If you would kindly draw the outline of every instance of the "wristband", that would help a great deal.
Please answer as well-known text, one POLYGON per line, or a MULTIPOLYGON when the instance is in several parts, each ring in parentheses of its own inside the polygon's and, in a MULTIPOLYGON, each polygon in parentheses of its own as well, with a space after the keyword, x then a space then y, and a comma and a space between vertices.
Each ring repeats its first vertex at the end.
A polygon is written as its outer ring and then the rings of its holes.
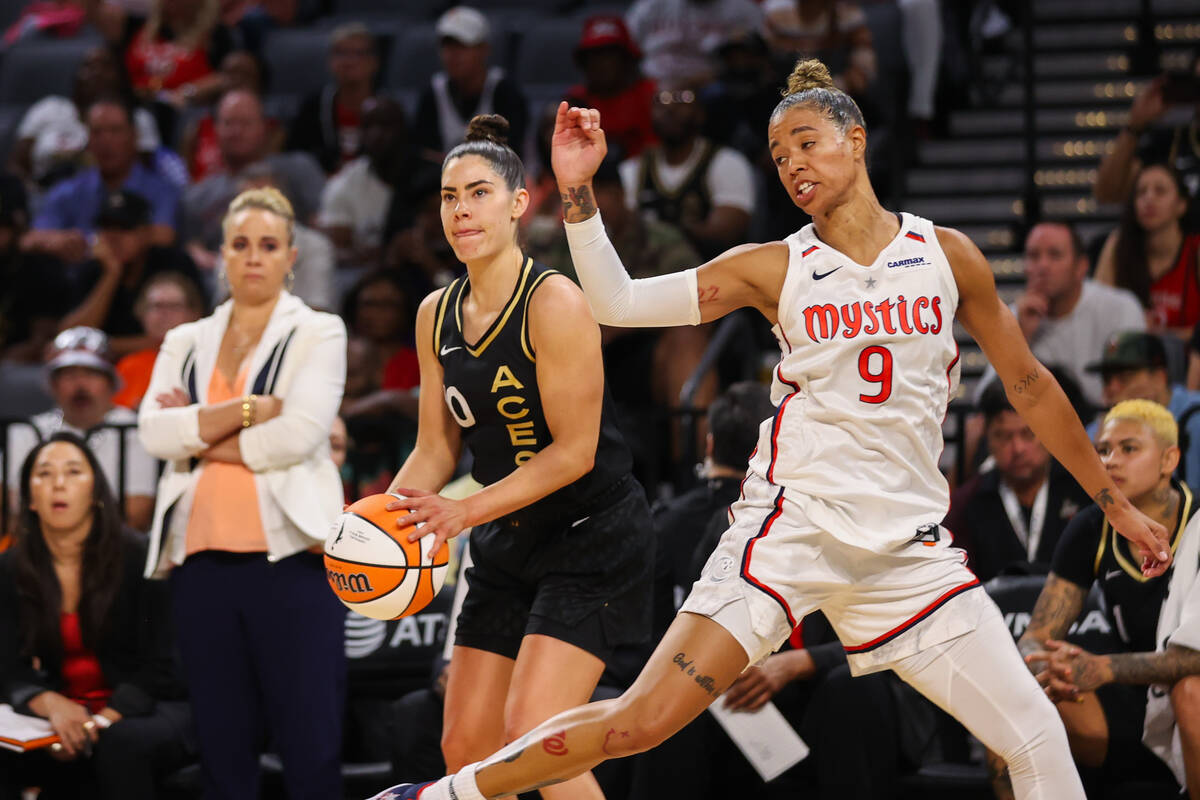
POLYGON ((242 429, 251 427, 256 422, 256 395, 251 394, 243 397, 242 404, 242 429))

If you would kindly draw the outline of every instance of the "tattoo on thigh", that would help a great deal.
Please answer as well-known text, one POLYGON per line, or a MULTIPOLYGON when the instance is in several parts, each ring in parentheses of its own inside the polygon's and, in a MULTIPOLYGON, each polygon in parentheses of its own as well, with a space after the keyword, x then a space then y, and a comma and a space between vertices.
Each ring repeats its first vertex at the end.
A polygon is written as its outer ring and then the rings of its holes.
POLYGON ((562 730, 549 736, 542 740, 543 749, 549 754, 555 756, 561 756, 569 753, 566 743, 566 731, 562 730))
POLYGON ((690 677, 708 694, 715 697, 718 693, 715 680, 712 676, 702 674, 694 664, 694 659, 689 659, 684 652, 680 651, 673 657, 673 663, 678 666, 681 672, 690 677))

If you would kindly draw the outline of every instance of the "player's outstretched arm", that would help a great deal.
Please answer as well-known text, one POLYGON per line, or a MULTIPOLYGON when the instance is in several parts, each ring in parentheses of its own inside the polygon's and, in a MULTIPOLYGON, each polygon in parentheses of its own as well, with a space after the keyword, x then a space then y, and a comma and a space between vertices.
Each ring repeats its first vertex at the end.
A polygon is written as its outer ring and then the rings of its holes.
POLYGON ((1062 463, 1101 508, 1116 530, 1141 547, 1147 556, 1141 568, 1146 576, 1162 575, 1170 563, 1167 530, 1136 509, 1114 484, 1099 459, 1081 423, 1056 380, 1031 352, 1015 318, 998 296, 990 266, 980 251, 966 236, 955 230, 938 228, 938 239, 952 266, 960 297, 957 317, 978 343, 1004 383, 1009 400, 1054 457, 1062 463))
POLYGON ((564 102, 559 105, 552 144, 552 164, 560 190, 568 241, 576 270, 595 319, 602 324, 629 327, 671 326, 711 321, 742 307, 755 307, 774 323, 776 308, 787 266, 787 246, 780 242, 736 247, 698 268, 646 279, 632 280, 606 234, 592 188, 592 177, 608 152, 598 110, 573 107, 564 102))

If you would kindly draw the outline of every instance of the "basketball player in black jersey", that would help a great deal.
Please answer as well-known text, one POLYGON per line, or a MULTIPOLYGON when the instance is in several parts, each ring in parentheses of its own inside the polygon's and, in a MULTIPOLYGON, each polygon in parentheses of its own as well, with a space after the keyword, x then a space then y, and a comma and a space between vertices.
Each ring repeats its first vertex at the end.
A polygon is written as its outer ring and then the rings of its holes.
MULTIPOLYGON (((569 279, 525 256, 517 243, 517 222, 529 204, 520 158, 503 142, 508 126, 504 118, 489 114, 472 119, 464 142, 447 155, 442 169, 441 218, 447 238, 468 274, 426 298, 417 315, 416 332, 421 374, 419 429, 416 446, 388 489, 409 498, 390 507, 413 509, 404 522, 425 521, 421 533, 443 541, 472 526, 468 590, 458 622, 445 703, 443 751, 450 770, 477 761, 556 713, 589 700, 614 646, 637 642, 649 636, 653 546, 649 511, 642 488, 630 474, 631 456, 614 423, 612 404, 604 385, 599 329, 580 290, 569 279), (464 443, 473 457, 472 474, 485 488, 463 501, 448 500, 435 494, 451 478, 464 443)), ((542 791, 545 799, 599 800, 603 793, 590 773, 542 791)))
MULTIPOLYGON (((1171 572, 1147 579, 1140 570, 1141 554, 1137 546, 1116 534, 1098 506, 1092 506, 1078 513, 1065 528, 1053 558, 1052 570, 1036 604, 1031 621, 1017 645, 1057 705, 1067 729, 1074 757, 1084 766, 1103 767, 1106 779, 1175 782, 1166 764, 1143 745, 1143 727, 1147 709, 1147 684, 1169 685, 1175 719, 1180 728, 1191 796, 1200 798, 1200 651, 1173 641, 1157 652, 1159 619, 1175 572, 1190 565, 1178 562, 1171 572), (1099 582, 1109 620, 1124 646, 1124 652, 1098 656, 1061 641, 1081 611, 1092 582, 1099 582)), ((1175 421, 1168 410, 1152 401, 1134 400, 1116 404, 1104 419, 1096 446, 1115 483, 1139 509, 1168 529, 1172 552, 1178 554, 1183 537, 1200 536, 1200 526, 1188 524, 1198 510, 1190 487, 1171 477, 1180 459, 1175 421)), ((1012 796, 1001 780, 997 796, 1012 796)))

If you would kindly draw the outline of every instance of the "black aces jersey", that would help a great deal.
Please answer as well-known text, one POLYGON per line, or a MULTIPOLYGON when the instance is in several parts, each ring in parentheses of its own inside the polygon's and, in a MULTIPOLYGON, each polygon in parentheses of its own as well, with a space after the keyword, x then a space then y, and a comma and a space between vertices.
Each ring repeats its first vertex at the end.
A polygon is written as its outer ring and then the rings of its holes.
MULTIPOLYGON (((449 284, 437 304, 433 346, 444 371, 444 401, 461 429, 463 440, 473 457, 472 476, 485 486, 499 481, 552 442, 537 384, 536 357, 528 329, 528 306, 533 293, 548 276, 560 274, 526 257, 512 294, 502 311, 477 342, 468 343, 462 331, 463 302, 471 287, 467 275, 449 284)), ((584 476, 516 513, 520 516, 553 519, 588 507, 592 501, 631 470, 631 455, 616 426, 612 401, 605 387, 598 444, 593 469, 584 476)))
MULTIPOLYGON (((1174 567, 1155 579, 1142 576, 1140 560, 1136 559, 1128 540, 1115 531, 1098 507, 1093 505, 1077 514, 1064 531, 1055 552, 1051 569, 1055 574, 1087 590, 1095 579, 1102 590, 1109 621, 1129 652, 1156 651, 1156 632, 1160 612, 1167 595, 1174 567)), ((1172 486, 1181 493, 1181 502, 1170 550, 1174 553, 1187 523, 1197 511, 1192 492, 1186 484, 1172 479, 1172 486)))

